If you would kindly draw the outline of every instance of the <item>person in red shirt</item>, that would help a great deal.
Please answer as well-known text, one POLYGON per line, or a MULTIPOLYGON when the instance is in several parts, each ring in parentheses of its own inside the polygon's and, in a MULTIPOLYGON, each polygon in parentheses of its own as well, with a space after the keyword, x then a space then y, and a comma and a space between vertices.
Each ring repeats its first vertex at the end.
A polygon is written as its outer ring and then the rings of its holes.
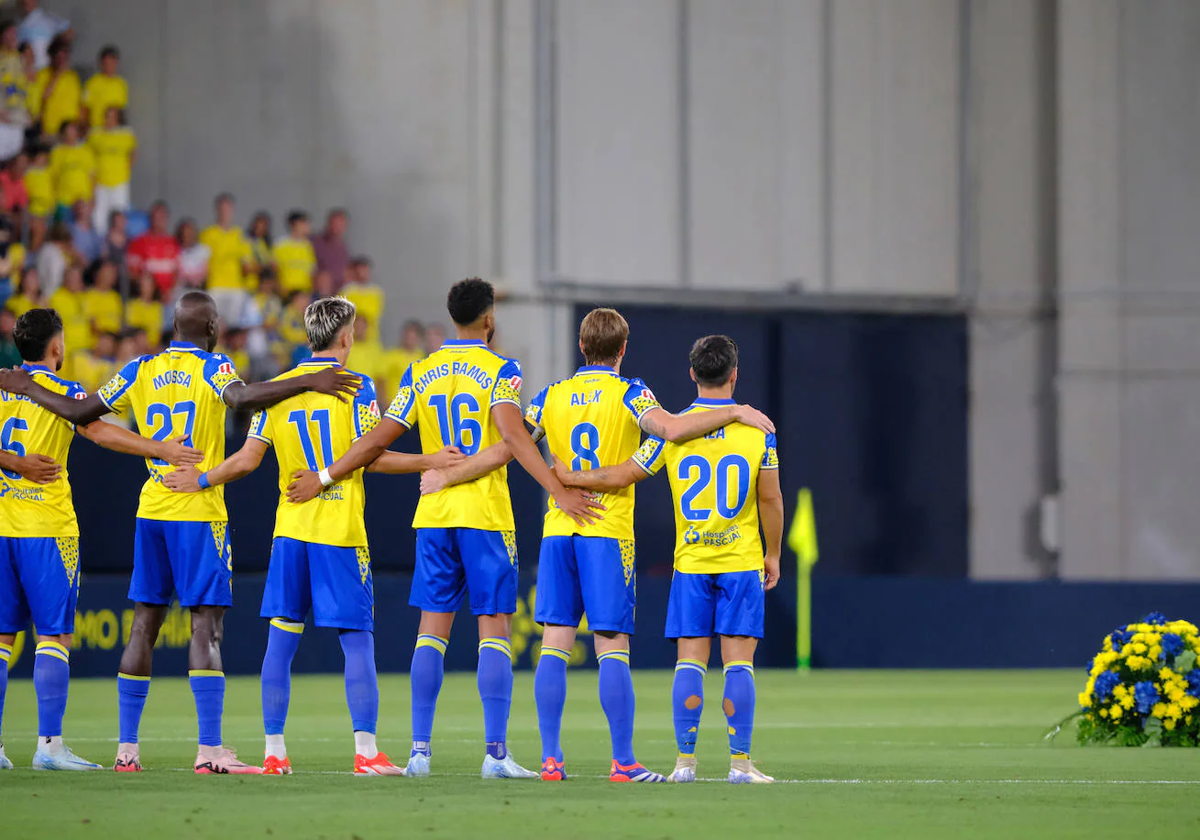
POLYGON ((180 246, 175 238, 169 231, 169 211, 165 202, 157 201, 152 206, 150 214, 150 229, 129 244, 126 255, 126 261, 130 275, 136 277, 144 270, 151 274, 164 300, 168 298, 176 282, 179 269, 180 246))
POLYGON ((28 155, 22 151, 8 161, 0 172, 0 211, 9 213, 20 218, 28 206, 29 200, 23 177, 28 164, 28 155))

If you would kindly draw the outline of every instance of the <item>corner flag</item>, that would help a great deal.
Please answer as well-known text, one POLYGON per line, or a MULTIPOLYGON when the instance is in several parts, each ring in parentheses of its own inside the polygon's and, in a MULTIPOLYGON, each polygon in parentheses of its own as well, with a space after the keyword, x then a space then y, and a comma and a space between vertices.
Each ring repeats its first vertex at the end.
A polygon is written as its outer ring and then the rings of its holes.
POLYGON ((796 554, 798 567, 797 630, 797 668, 806 672, 811 666, 811 571, 818 559, 818 546, 812 496, 810 488, 800 488, 792 524, 788 534, 788 546, 796 554))

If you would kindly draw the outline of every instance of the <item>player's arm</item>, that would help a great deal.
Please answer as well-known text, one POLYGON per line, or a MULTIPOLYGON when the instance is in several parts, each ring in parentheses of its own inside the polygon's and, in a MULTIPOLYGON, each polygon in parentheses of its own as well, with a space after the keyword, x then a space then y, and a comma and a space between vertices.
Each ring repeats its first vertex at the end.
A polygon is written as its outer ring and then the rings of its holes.
POLYGON ((229 408, 239 411, 255 411, 268 408, 286 399, 308 392, 314 392, 334 396, 343 402, 357 393, 361 380, 344 369, 330 367, 311 373, 286 379, 248 384, 236 379, 221 391, 222 398, 229 408))
POLYGON ((757 486, 757 500, 760 520, 765 540, 764 564, 766 573, 765 589, 769 590, 775 587, 780 577, 780 567, 784 522, 784 507, 778 469, 761 469, 758 475, 757 486))
POLYGON ((685 442, 705 435, 732 422, 739 422, 771 434, 775 431, 774 425, 766 415, 748 405, 734 405, 703 411, 695 411, 679 415, 673 414, 660 407, 652 409, 644 414, 639 421, 641 429, 648 434, 672 442, 685 442))
POLYGON ((85 426, 97 420, 111 410, 97 394, 92 394, 81 400, 62 394, 57 394, 34 382, 28 372, 20 368, 0 370, 0 389, 9 393, 24 396, 40 406, 77 426, 85 426))
POLYGON ((582 527, 604 518, 597 513, 607 508, 576 488, 568 488, 561 483, 542 455, 526 427, 520 408, 512 402, 497 402, 491 407, 492 417, 509 451, 527 472, 554 498, 560 509, 582 527))
POLYGON ((554 469, 563 485, 601 492, 611 492, 623 489, 643 480, 651 474, 633 458, 616 465, 587 470, 571 470, 554 455, 554 469))
POLYGON ((61 464, 46 456, 37 454, 22 456, 0 449, 0 468, 20 475, 24 478, 37 484, 49 484, 59 479, 63 468, 61 464))
POLYGON ((345 453, 321 473, 305 470, 295 472, 287 491, 288 500, 294 503, 300 503, 316 497, 324 488, 340 481, 357 470, 370 465, 386 452, 388 448, 408 427, 386 416, 375 428, 358 438, 345 453))
POLYGON ((182 493, 195 492, 211 487, 215 487, 235 481, 248 475, 258 468, 268 448, 268 444, 259 438, 248 437, 240 450, 206 473, 201 473, 193 466, 177 470, 163 476, 163 484, 173 491, 182 493))
POLYGON ((433 467, 422 474, 420 488, 422 496, 437 492, 446 487, 475 480, 508 464, 514 458, 507 444, 500 441, 473 455, 468 456, 455 463, 440 467, 433 467))
POLYGON ((190 466, 201 463, 205 454, 185 444, 186 436, 181 436, 164 441, 151 440, 126 429, 101 421, 94 421, 86 426, 77 426, 76 431, 82 436, 96 444, 112 451, 165 461, 175 466, 190 466))
POLYGON ((465 457, 457 447, 447 446, 435 453, 427 455, 386 451, 366 467, 366 471, 388 474, 405 474, 446 469, 452 469, 463 461, 465 457))

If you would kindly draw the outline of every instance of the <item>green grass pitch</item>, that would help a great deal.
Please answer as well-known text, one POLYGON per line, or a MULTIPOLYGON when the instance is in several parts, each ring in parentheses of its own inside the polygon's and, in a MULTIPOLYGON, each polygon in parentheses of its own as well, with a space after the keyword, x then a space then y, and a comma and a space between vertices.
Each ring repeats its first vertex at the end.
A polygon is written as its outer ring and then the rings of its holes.
MULTIPOLYGON (((725 727, 720 712, 721 679, 716 668, 706 682, 708 695, 698 752, 700 776, 716 780, 687 786, 609 784, 607 729, 597 701, 595 672, 572 673, 564 732, 569 782, 485 782, 477 778, 482 756, 481 711, 472 674, 448 675, 440 700, 432 779, 350 777, 353 748, 340 677, 295 678, 287 743, 297 774, 289 778, 197 777, 188 769, 194 756, 194 707, 184 679, 155 679, 142 729, 142 755, 148 771, 140 775, 36 773, 27 769, 34 743, 36 710, 31 682, 10 682, 4 726, 6 748, 19 769, 0 774, 0 837, 273 837, 284 838, 468 837, 637 838, 740 837, 889 838, 1200 837, 1200 751, 1160 749, 1079 748, 1067 732, 1054 745, 1040 741, 1044 729, 1072 709, 1083 672, 759 672, 755 757, 760 767, 786 783, 757 787, 728 785, 725 727)), ((103 764, 115 753, 116 689, 113 680, 75 680, 66 723, 67 742, 81 754, 103 764)), ((669 673, 638 671, 637 752, 644 764, 666 773, 674 764, 669 673)), ((245 757, 258 758, 262 744, 257 680, 235 677, 228 686, 224 737, 245 757)), ((381 679, 380 746, 399 761, 408 754, 408 678, 389 674, 381 679)), ((517 674, 509 742, 518 760, 533 768, 540 759, 530 673, 517 674)))

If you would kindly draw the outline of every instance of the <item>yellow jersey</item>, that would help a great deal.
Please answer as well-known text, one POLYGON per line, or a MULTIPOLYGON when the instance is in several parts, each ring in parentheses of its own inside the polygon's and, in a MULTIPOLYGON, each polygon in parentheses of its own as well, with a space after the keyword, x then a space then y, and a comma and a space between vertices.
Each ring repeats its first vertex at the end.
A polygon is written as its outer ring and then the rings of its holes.
POLYGON ((29 213, 36 217, 45 217, 54 211, 56 203, 53 175, 48 167, 39 167, 31 166, 25 173, 22 180, 25 186, 29 200, 29 213))
POLYGON ((372 379, 375 383, 377 391, 382 390, 386 393, 384 386, 398 383, 398 378, 392 380, 388 375, 388 362, 385 351, 379 343, 368 339, 356 341, 352 349, 348 360, 356 369, 372 379))
POLYGON ((107 187, 114 187, 129 183, 131 179, 131 155, 137 147, 137 141, 133 130, 128 127, 118 127, 111 130, 103 128, 93 128, 88 135, 87 144, 94 154, 96 165, 96 178, 99 185, 107 187))
MULTIPOLYGON (((468 456, 502 440, 491 414, 491 406, 509 402, 520 409, 521 368, 517 361, 496 354, 480 341, 450 340, 426 359, 411 364, 402 376, 396 395, 384 417, 409 428, 418 423, 423 453, 431 454, 451 444, 468 456)), ((474 480, 455 485, 420 498, 413 521, 413 528, 468 528, 493 531, 513 531, 514 524, 505 466, 474 480)))
POLYGON ((284 341, 297 346, 307 344, 307 334, 302 311, 290 306, 283 310, 278 327, 279 335, 284 341))
MULTIPOLYGON (((536 395, 526 410, 525 418, 530 424, 544 428, 550 451, 573 470, 584 470, 616 465, 628 460, 637 452, 641 439, 640 421, 645 414, 661 406, 642 380, 622 378, 610 367, 597 365, 581 367, 574 376, 548 386, 536 395)), ((635 493, 632 486, 601 495, 600 499, 607 509, 602 520, 587 526, 579 526, 550 499, 544 522, 544 537, 578 535, 632 540, 635 493)))
POLYGON ((84 291, 84 310, 86 315, 92 323, 95 329, 104 332, 115 333, 120 332, 123 306, 120 293, 115 290, 104 290, 94 288, 84 291))
MULTIPOLYGON (((686 443, 665 443, 659 438, 649 437, 634 456, 635 462, 652 475, 666 465, 675 507, 676 537, 674 568, 678 572, 700 574, 760 570, 764 568, 757 499, 757 484, 760 471, 778 469, 775 435, 738 423, 734 423, 686 443)), ((735 404, 733 400, 699 398, 684 413, 735 404)))
POLYGON ((160 344, 162 336, 163 314, 163 305, 157 301, 145 301, 139 298, 135 298, 128 301, 125 305, 125 321, 131 327, 140 328, 145 332, 149 346, 156 347, 160 344))
POLYGON ((215 224, 204 229, 199 238, 200 243, 206 245, 210 248, 208 287, 212 289, 229 289, 244 290, 246 283, 242 266, 251 262, 253 256, 251 247, 242 230, 236 227, 224 228, 215 224))
POLYGON ((272 250, 272 254, 276 264, 281 293, 286 296, 291 291, 308 291, 312 289, 313 272, 316 266, 316 259, 313 247, 309 240, 284 237, 277 241, 272 250))
POLYGON ((43 97, 54 74, 53 68, 45 67, 37 73, 29 99, 30 114, 41 119, 44 134, 57 135, 63 123, 80 119, 81 109, 82 84, 78 75, 74 70, 66 69, 60 72, 53 88, 43 105, 43 97))
MULTIPOLYGON (((194 345, 182 342, 173 342, 160 354, 143 356, 128 362, 99 392, 100 399, 117 415, 131 411, 142 435, 160 441, 185 435, 190 445, 204 452, 204 459, 197 469, 207 471, 224 461, 226 408, 222 395, 229 386, 241 381, 228 357, 202 350, 194 345)), ((137 516, 146 520, 220 522, 228 519, 222 486, 209 488, 196 493, 174 493, 162 485, 162 476, 175 468, 156 459, 146 459, 150 477, 143 487, 137 516)))
MULTIPOLYGON (((66 463, 74 431, 72 424, 36 404, 26 397, 0 392, 0 448, 20 456, 39 454, 51 458, 65 467, 57 480, 47 485, 39 485, 14 473, 0 470, 0 537, 35 537, 50 538, 79 536, 66 463)), ((45 366, 24 364, 22 368, 30 373, 33 381, 51 391, 81 400, 86 397, 86 393, 78 384, 59 378, 45 366)))
MULTIPOLYGON (((353 402, 343 402, 332 396, 309 392, 285 400, 268 409, 257 412, 252 419, 248 436, 274 447, 279 467, 279 499, 274 535, 319 544, 346 547, 368 546, 364 519, 365 495, 362 468, 325 489, 314 499, 298 504, 288 501, 286 491, 294 472, 306 469, 316 472, 327 468, 350 448, 351 444, 378 424, 380 417, 374 384, 369 377, 359 373, 363 384, 353 402)), ((340 365, 333 357, 313 357, 276 378, 285 379, 340 365)))
POLYGON ((76 292, 60 286, 51 296, 47 303, 48 307, 57 311, 63 322, 64 328, 63 332, 67 353, 90 349, 95 344, 85 303, 86 292, 76 292))
POLYGON ((88 79, 83 89, 83 101, 88 110, 90 127, 98 128, 103 126, 106 111, 112 107, 123 109, 128 106, 128 87, 125 79, 117 75, 109 76, 102 73, 96 73, 88 79))
POLYGON ((71 145, 59 144, 50 152, 50 169, 54 179, 54 190, 58 203, 70 206, 80 200, 88 200, 92 199, 96 165, 93 150, 84 144, 71 145))
POLYGON ((75 378, 85 390, 97 390, 111 378, 116 371, 116 365, 115 360, 100 358, 87 351, 71 353, 70 362, 71 376, 75 378))
POLYGON ((367 319, 368 326, 367 339, 379 343, 380 325, 385 303, 385 293, 381 287, 373 285, 366 285, 359 283, 349 283, 342 289, 342 294, 355 305, 357 314, 367 319))
POLYGON ((30 299, 26 295, 18 293, 8 298, 5 307, 18 318, 32 309, 43 306, 43 301, 30 299))

